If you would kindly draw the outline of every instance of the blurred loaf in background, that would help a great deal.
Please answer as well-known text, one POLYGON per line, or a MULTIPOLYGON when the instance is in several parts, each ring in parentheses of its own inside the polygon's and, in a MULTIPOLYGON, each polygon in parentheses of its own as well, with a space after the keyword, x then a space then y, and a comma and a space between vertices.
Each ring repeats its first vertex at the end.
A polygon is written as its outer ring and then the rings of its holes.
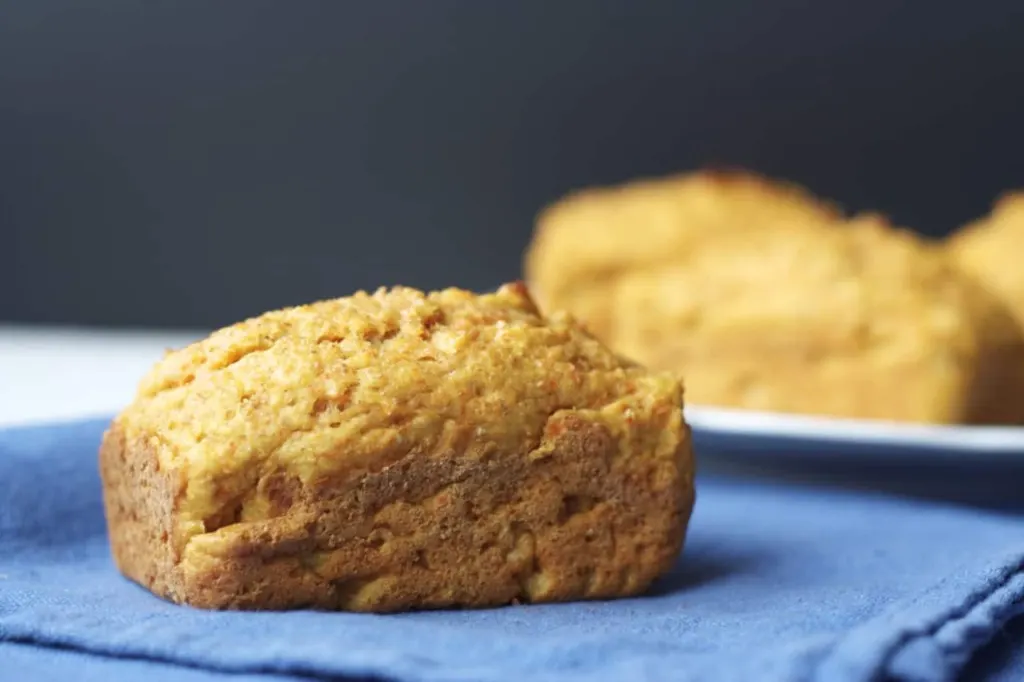
POLYGON ((642 179, 617 187, 591 188, 578 191, 540 212, 533 241, 526 255, 525 270, 533 291, 547 307, 567 309, 585 320, 593 332, 607 336, 615 325, 607 307, 610 289, 625 275, 672 263, 722 234, 809 225, 839 219, 838 208, 817 199, 797 185, 770 182, 754 174, 731 170, 680 174, 663 178, 642 179))
POLYGON ((876 214, 845 215, 839 206, 799 187, 741 171, 704 171, 577 192, 541 212, 525 262, 526 275, 543 308, 568 310, 617 351, 648 366, 682 373, 690 404, 907 422, 993 424, 1024 423, 1024 335, 1000 295, 990 292, 986 281, 966 272, 941 244, 928 241, 876 214))
POLYGON ((964 227, 948 240, 948 248, 956 262, 1003 300, 1020 324, 1024 328, 1024 190, 1004 194, 995 204, 990 214, 964 227))

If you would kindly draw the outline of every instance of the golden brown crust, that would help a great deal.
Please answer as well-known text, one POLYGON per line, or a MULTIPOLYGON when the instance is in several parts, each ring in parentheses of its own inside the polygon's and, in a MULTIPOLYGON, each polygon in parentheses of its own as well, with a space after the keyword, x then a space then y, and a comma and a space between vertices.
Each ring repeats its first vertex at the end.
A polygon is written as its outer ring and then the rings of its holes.
MULTIPOLYGON (((273 336, 258 319, 166 359, 145 381, 135 404, 118 417, 105 437, 100 454, 113 554, 124 574, 168 599, 209 608, 320 608, 382 611, 635 595, 672 564, 681 546, 693 501, 693 463, 678 381, 621 362, 567 318, 545 321, 535 313, 522 287, 506 287, 488 298, 455 291, 428 296, 402 289, 375 294, 381 307, 403 313, 426 301, 438 301, 445 319, 435 319, 436 332, 459 330, 473 339, 447 338, 445 345, 464 343, 453 361, 420 355, 429 342, 419 321, 399 325, 377 344, 393 344, 373 355, 395 385, 347 391, 348 418, 319 419, 324 388, 299 370, 286 390, 267 378, 282 366, 302 370, 298 354, 316 355, 317 343, 301 344, 308 315, 346 318, 348 329, 377 329, 378 311, 364 299, 349 304, 270 313, 268 327, 288 326, 256 362, 242 364, 236 349, 252 347, 251 339, 273 336), (296 410, 243 412, 243 421, 229 421, 232 438, 184 439, 179 425, 212 420, 230 405, 230 399, 213 388, 245 381, 238 371, 254 375, 249 400, 268 402, 280 395, 314 413, 311 421, 301 421, 296 410), (327 433, 338 423, 356 424, 341 437, 308 439, 305 457, 298 461, 266 446, 296 437, 263 440, 262 420, 290 433, 327 433), (172 390, 188 394, 166 404, 161 418, 151 402, 172 390), (405 389, 423 382, 438 401, 416 402, 423 392, 405 389), (290 363, 266 355, 283 343, 290 363), (467 408, 465 401, 488 396, 491 402, 467 408), (401 359, 412 350, 419 363, 402 364, 401 359), (432 428, 437 409, 443 418, 439 432, 432 428), (381 406, 381 413, 353 408, 381 406), (417 381, 400 373, 419 372, 417 381)), ((368 349, 364 337, 341 353, 350 360, 368 349)), ((351 367, 328 367, 328 378, 343 382, 351 367)))

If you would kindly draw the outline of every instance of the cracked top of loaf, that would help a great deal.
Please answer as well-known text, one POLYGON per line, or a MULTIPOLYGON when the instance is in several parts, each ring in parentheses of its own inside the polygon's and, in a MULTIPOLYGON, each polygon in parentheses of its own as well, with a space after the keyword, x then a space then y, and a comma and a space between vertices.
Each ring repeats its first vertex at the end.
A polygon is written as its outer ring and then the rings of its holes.
POLYGON ((169 354, 142 380, 135 401, 114 420, 127 439, 155 452, 161 470, 174 471, 187 483, 176 508, 181 520, 194 525, 186 534, 204 533, 229 507, 237 521, 264 519, 269 505, 257 483, 280 471, 305 483, 375 471, 409 455, 432 457, 456 452, 471 458, 497 452, 509 456, 536 457, 554 434, 552 415, 567 410, 605 425, 613 436, 622 439, 622 452, 673 459, 682 427, 682 388, 673 376, 648 372, 616 356, 567 316, 541 317, 522 284, 511 284, 485 296, 455 289, 428 294, 400 286, 272 312, 217 331, 205 340, 169 354))

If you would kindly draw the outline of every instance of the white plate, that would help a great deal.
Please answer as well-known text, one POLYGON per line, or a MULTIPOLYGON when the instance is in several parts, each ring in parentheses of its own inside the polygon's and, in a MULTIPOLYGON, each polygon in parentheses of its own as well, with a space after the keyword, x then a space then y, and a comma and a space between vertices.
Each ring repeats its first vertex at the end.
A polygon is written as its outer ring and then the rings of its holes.
POLYGON ((797 478, 817 483, 821 482, 1003 507, 1024 508, 1024 427, 936 426, 779 414, 689 405, 684 411, 691 426, 699 470, 707 472, 797 478))
POLYGON ((1008 426, 939 426, 781 414, 711 407, 691 406, 684 411, 693 429, 704 437, 713 436, 722 439, 721 444, 728 445, 727 440, 746 441, 799 443, 831 451, 852 451, 869 455, 884 451, 900 450, 920 456, 979 455, 1018 458, 1024 457, 1024 427, 1008 426))

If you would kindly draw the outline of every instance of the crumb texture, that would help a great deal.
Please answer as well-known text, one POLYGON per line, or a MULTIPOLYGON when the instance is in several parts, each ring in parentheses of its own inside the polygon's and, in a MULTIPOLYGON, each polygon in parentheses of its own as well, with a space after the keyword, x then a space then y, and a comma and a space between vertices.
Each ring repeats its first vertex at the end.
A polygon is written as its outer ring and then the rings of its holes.
POLYGON ((141 382, 136 401, 115 419, 100 451, 114 555, 125 574, 171 599, 209 607, 286 608, 297 606, 375 610, 616 596, 639 592, 672 563, 681 545, 693 499, 692 464, 679 380, 621 360, 564 314, 542 318, 522 285, 509 285, 484 296, 453 289, 428 294, 400 287, 268 313, 217 332, 195 345, 170 354, 141 382))

